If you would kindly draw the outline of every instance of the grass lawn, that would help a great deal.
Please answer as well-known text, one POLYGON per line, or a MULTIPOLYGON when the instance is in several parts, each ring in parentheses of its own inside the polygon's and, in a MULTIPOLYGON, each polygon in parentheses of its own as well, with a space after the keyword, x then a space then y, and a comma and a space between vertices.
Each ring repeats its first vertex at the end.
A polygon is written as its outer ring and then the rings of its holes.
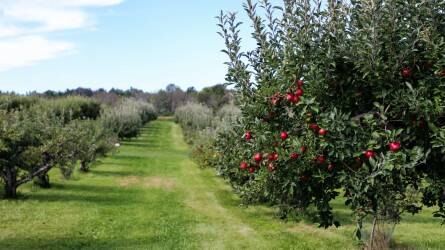
MULTIPOLYGON (((274 209, 263 206, 240 207, 238 198, 232 192, 229 186, 209 169, 200 169, 190 160, 188 147, 184 142, 180 128, 170 120, 158 120, 147 125, 139 138, 124 143, 118 152, 112 156, 105 158, 87 174, 76 173, 71 180, 63 180, 55 169, 51 174, 52 188, 47 190, 39 189, 29 184, 20 188, 21 198, 16 201, 0 200, 0 249, 246 249, 354 249, 358 246, 353 236, 354 227, 350 213, 342 204, 341 200, 336 201, 337 213, 346 225, 336 229, 319 229, 313 224, 301 222, 284 222, 276 218, 274 209)), ((420 215, 414 217, 407 215, 395 231, 396 248, 407 249, 445 249, 445 227, 440 226, 440 221, 432 218, 432 210, 426 210, 420 215)))

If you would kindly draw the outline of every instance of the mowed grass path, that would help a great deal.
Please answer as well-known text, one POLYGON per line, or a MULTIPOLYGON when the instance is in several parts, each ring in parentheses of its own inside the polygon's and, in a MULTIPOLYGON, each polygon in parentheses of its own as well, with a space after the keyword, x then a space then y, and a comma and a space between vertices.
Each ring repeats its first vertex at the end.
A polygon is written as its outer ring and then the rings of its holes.
MULTIPOLYGON (((20 189, 22 196, 18 201, 0 201, 0 249, 353 249, 358 247, 353 238, 354 225, 350 224, 337 229, 333 228, 326 230, 317 228, 312 224, 290 222, 286 223, 276 218, 274 210, 264 206, 239 207, 240 201, 223 180, 215 176, 214 171, 200 169, 190 160, 188 147, 184 142, 180 128, 170 120, 158 120, 147 125, 139 138, 124 143, 118 152, 112 156, 105 158, 87 174, 76 173, 70 181, 61 179, 57 170, 50 173, 53 187, 47 190, 37 189, 30 184, 20 189)), ((420 216, 407 218, 396 230, 396 238, 399 248, 428 249, 445 249, 445 229, 439 225, 438 221, 431 218, 431 209, 420 216)), ((351 222, 351 216, 348 210, 342 208, 338 200, 339 216, 347 222, 351 222)))

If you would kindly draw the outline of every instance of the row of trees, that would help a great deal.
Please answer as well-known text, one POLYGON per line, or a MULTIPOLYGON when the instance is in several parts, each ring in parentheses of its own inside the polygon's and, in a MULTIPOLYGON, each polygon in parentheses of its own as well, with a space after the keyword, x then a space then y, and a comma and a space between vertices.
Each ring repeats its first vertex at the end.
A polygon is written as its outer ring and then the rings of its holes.
POLYGON ((150 102, 152 102, 160 113, 167 115, 172 115, 178 107, 182 106, 190 102, 200 103, 207 106, 213 110, 216 110, 220 108, 224 105, 231 102, 233 99, 233 92, 227 89, 225 85, 218 84, 213 86, 204 88, 200 91, 197 91, 195 88, 191 87, 184 91, 179 87, 173 84, 169 84, 165 90, 161 90, 157 93, 151 94, 149 98, 150 102))
MULTIPOLYGON (((418 213, 423 205, 438 208, 434 216, 445 220, 445 1, 406 1, 390 0, 368 1, 305 1, 287 0, 280 6, 272 6, 268 0, 262 0, 257 3, 247 0, 244 6, 254 29, 252 34, 259 47, 247 52, 241 51, 240 25, 234 13, 220 13, 220 33, 225 42, 229 68, 226 80, 235 87, 242 114, 241 120, 232 129, 220 134, 216 143, 219 156, 216 166, 222 175, 226 177, 248 202, 267 201, 280 206, 284 215, 289 211, 303 211, 311 206, 318 211, 317 219, 321 226, 340 225, 333 215, 330 202, 342 193, 356 217, 359 229, 367 216, 373 218, 373 229, 386 220, 397 223, 404 212, 418 213)), ((377 231, 372 229, 371 249, 377 237, 377 231)), ((356 231, 359 238, 361 230, 356 231)))
POLYGON ((68 89, 64 91, 55 91, 49 90, 42 93, 33 92, 28 95, 30 96, 48 98, 56 98, 72 96, 79 96, 92 98, 103 104, 110 105, 115 105, 120 102, 123 98, 130 98, 147 101, 153 104, 157 110, 158 113, 162 115, 171 115, 175 112, 176 108, 190 102, 194 102, 201 103, 215 110, 220 108, 233 100, 233 91, 226 88, 226 85, 218 84, 210 87, 206 87, 199 91, 192 87, 190 87, 185 90, 174 84, 170 84, 165 87, 166 88, 154 93, 149 93, 139 89, 133 88, 124 90, 113 88, 109 90, 101 89, 93 90, 89 88, 84 88, 80 87, 75 89, 68 89))
POLYGON ((28 96, 1 95, 0 100, 0 176, 5 188, 5 197, 10 198, 17 198, 17 188, 21 185, 34 180, 43 187, 50 187, 48 173, 52 168, 59 168, 65 177, 69 177, 75 167, 79 164, 82 171, 88 171, 90 166, 98 156, 104 155, 112 150, 120 139, 136 136, 143 124, 157 117, 153 106, 145 102, 132 99, 123 99, 114 106, 107 106, 90 98, 74 96, 52 99, 28 96))
POLYGON ((216 110, 214 110, 205 104, 190 102, 177 108, 175 112, 175 121, 181 126, 186 140, 192 147, 192 155, 195 161, 201 166, 213 166, 215 161, 218 159, 218 154, 214 146, 219 134, 232 129, 232 125, 240 116, 240 109, 232 103, 229 103, 216 110))

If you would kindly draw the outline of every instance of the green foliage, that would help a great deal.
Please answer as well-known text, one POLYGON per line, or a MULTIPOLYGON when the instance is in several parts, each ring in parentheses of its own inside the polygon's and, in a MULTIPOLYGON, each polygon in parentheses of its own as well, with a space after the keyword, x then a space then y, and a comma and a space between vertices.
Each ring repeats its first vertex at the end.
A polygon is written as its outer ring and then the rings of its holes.
POLYGON ((197 95, 197 101, 206 105, 214 110, 217 110, 223 106, 229 103, 232 98, 231 99, 231 94, 226 90, 226 86, 222 85, 223 84, 219 84, 214 86, 203 88, 197 95))
POLYGON ((9 112, 16 110, 16 111, 29 108, 30 107, 40 101, 40 99, 36 97, 30 97, 11 95, 0 95, 0 110, 5 110, 9 112))
POLYGON ((36 108, 40 108, 44 110, 49 110, 55 115, 62 118, 66 124, 72 120, 80 119, 84 120, 89 119, 95 120, 100 116, 101 110, 101 104, 93 99, 77 96, 69 96, 65 98, 46 99, 42 100, 36 108))
POLYGON ((78 134, 81 130, 71 123, 65 126, 63 120, 51 113, 45 113, 39 112, 35 109, 20 111, 22 112, 15 111, 11 113, 1 113, 0 126, 0 156, 1 162, 0 174, 5 184, 6 197, 15 198, 17 187, 37 177, 44 175, 54 167, 59 167, 66 176, 69 175, 77 158, 78 134))
MULTIPOLYGON (((347 221, 340 230, 323 230, 308 221, 283 223, 274 218, 275 208, 263 205, 241 206, 238 196, 232 194, 225 182, 216 177, 211 169, 198 169, 188 156, 190 150, 184 142, 179 127, 170 121, 154 121, 147 125, 139 137, 130 142, 124 142, 116 154, 102 159, 88 175, 75 172, 74 180, 59 180, 57 171, 52 170, 49 174, 54 186, 52 190, 37 190, 31 185, 22 186, 19 191, 28 198, 16 201, 0 200, 0 222, 1 248, 6 249, 187 249, 194 250, 206 248, 215 249, 315 249, 320 250, 343 249, 357 249, 357 243, 352 240, 351 235, 354 229, 354 225, 341 200, 336 200, 334 204, 347 221)), ((407 216, 397 230, 395 249, 443 249, 444 244, 443 229, 431 216, 432 209, 427 209, 418 216, 407 216)))
POLYGON ((218 134, 222 133, 232 128, 232 124, 236 121, 240 114, 240 109, 232 104, 223 106, 215 114, 210 108, 202 104, 193 103, 189 103, 176 109, 175 115, 175 119, 181 126, 187 142, 192 144, 192 154, 195 161, 202 167, 214 166, 216 161, 220 157, 219 153, 215 150, 215 145, 218 134))
POLYGON ((49 179, 47 173, 54 168, 59 168, 66 178, 70 177, 77 163, 80 163, 82 171, 87 171, 96 158, 104 155, 115 147, 118 137, 128 137, 137 135, 141 127, 146 123, 157 118, 152 105, 144 102, 131 99, 127 99, 120 105, 103 112, 101 104, 89 98, 74 96, 63 98, 46 99, 34 97, 18 96, 0 96, 0 165, 0 176, 5 187, 5 195, 9 198, 15 198, 17 187, 35 179, 40 186, 49 187, 49 179))
POLYGON ((134 137, 138 135, 140 130, 144 124, 148 122, 157 118, 156 112, 154 108, 151 104, 141 101, 133 99, 125 99, 121 104, 114 107, 111 107, 105 110, 102 115, 102 120, 105 127, 109 129, 115 133, 121 138, 129 138, 134 137))
POLYGON ((85 172, 89 171, 90 165, 100 156, 105 156, 109 152, 113 150, 118 140, 117 135, 103 125, 102 121, 86 120, 76 120, 75 122, 80 129, 77 134, 79 144, 77 149, 78 153, 78 157, 77 157, 80 162, 80 169, 85 172))
POLYGON ((359 226, 367 215, 399 221, 403 212, 417 213, 421 208, 420 199, 411 199, 410 192, 423 192, 423 205, 440 207, 435 216, 444 218, 445 187, 444 146, 445 111, 443 102, 445 94, 445 3, 441 1, 410 2, 393 0, 375 1, 328 1, 326 5, 318 1, 284 1, 283 6, 275 7, 265 0, 256 4, 248 0, 244 6, 254 28, 253 37, 259 46, 251 51, 241 52, 240 24, 233 13, 222 14, 219 18, 222 37, 227 45, 223 52, 229 56, 227 81, 236 88, 243 118, 235 127, 218 137, 218 149, 221 154, 219 169, 243 195, 246 200, 264 200, 281 206, 284 211, 297 208, 303 210, 313 206, 317 209, 320 226, 326 227, 339 224, 333 217, 331 201, 344 191, 346 203, 356 214, 359 226), (241 162, 248 162, 251 174, 239 168, 241 162), (401 143, 401 149, 388 150, 391 142, 401 143), (289 139, 282 140, 279 134, 284 131, 288 133, 289 139), (258 162, 252 158, 258 152, 264 159, 258 162), (249 140, 242 135, 249 130, 253 138, 249 140), (278 153, 278 159, 268 160, 273 153, 278 153), (291 159, 291 153, 298 153, 298 159, 291 159), (368 157, 363 153, 369 150, 368 157))
POLYGON ((211 126, 213 117, 213 113, 211 109, 206 106, 202 104, 194 103, 188 103, 185 105, 181 106, 176 109, 175 114, 175 121, 180 124, 184 131, 187 137, 193 132, 198 130, 202 130, 206 128, 211 126))

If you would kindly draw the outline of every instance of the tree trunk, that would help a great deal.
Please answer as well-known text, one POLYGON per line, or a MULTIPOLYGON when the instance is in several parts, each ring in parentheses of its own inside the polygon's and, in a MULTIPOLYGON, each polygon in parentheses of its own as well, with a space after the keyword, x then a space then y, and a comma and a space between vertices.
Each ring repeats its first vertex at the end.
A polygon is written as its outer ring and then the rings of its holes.
POLYGON ((369 250, 373 250, 373 247, 375 239, 375 233, 377 221, 377 216, 374 216, 373 222, 372 224, 372 228, 370 238, 370 245, 369 250))
POLYGON ((43 188, 47 189, 51 187, 50 181, 49 179, 49 175, 47 174, 43 174, 37 177, 37 181, 35 183, 39 185, 42 189, 43 188))
POLYGON ((83 172, 88 172, 89 170, 88 164, 84 161, 81 161, 80 164, 80 170, 83 172))
POLYGON ((5 187, 5 197, 11 199, 13 199, 17 198, 17 186, 18 188, 17 181, 17 170, 14 168, 6 168, 6 172, 5 187))

